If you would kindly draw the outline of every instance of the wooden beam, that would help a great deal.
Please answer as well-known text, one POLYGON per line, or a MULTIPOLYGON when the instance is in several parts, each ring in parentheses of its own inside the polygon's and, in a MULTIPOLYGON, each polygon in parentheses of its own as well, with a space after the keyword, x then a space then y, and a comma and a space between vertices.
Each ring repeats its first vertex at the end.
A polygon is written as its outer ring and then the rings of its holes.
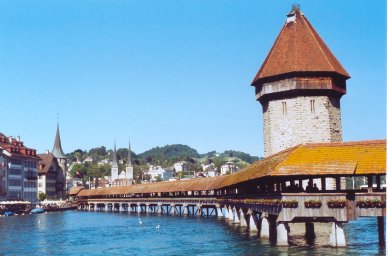
POLYGON ((377 219, 378 225, 378 229, 379 245, 381 246, 385 246, 385 240, 384 229, 385 231, 384 224, 384 217, 382 216, 378 216, 377 219))

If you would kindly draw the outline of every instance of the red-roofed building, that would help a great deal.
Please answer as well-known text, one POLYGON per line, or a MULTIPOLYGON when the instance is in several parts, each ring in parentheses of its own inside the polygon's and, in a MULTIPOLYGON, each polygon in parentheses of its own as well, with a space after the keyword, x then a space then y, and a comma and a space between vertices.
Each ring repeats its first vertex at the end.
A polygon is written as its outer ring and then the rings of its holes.
POLYGON ((54 155, 54 154, 47 151, 45 154, 37 154, 42 159, 39 161, 38 174, 38 191, 46 194, 48 200, 59 199, 65 199, 65 180, 64 171, 59 164, 58 159, 54 155))
POLYGON ((0 200, 5 200, 6 198, 6 166, 5 160, 3 154, 3 150, 0 146, 0 200))
POLYGON ((2 193, 2 199, 9 200, 24 200, 29 201, 32 203, 36 203, 37 199, 37 169, 39 158, 36 154, 36 150, 31 148, 26 147, 19 137, 15 138, 6 136, 0 132, 0 146, 2 149, 2 156, 0 159, 0 175, 3 176, 0 184, 2 193))

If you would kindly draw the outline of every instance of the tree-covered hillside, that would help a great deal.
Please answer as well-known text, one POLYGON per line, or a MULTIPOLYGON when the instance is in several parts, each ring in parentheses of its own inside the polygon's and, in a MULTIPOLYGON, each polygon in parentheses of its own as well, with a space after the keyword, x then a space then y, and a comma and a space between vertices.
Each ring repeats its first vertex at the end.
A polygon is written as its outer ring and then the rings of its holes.
POLYGON ((246 153, 239 151, 232 150, 228 150, 221 154, 225 157, 235 157, 240 159, 248 163, 252 163, 256 161, 260 160, 260 158, 255 156, 252 156, 246 153))
MULTIPOLYGON (((134 168, 134 178, 138 180, 145 178, 150 165, 159 166, 166 168, 173 168, 175 162, 185 161, 187 165, 187 171, 178 175, 184 175, 201 172, 203 171, 201 164, 207 165, 213 163, 217 170, 219 171, 222 165, 227 162, 231 162, 240 169, 241 169, 260 158, 239 151, 229 150, 219 154, 215 151, 200 155, 196 150, 186 145, 178 144, 174 144, 161 147, 156 147, 137 155, 131 151, 132 164, 134 168)), ((74 177, 80 177, 85 179, 92 178, 99 178, 110 175, 112 156, 113 151, 102 146, 86 150, 78 149, 66 155, 71 163, 71 169, 70 174, 74 177)), ((119 172, 124 171, 128 160, 128 148, 117 148, 117 159, 119 162, 119 172)))
POLYGON ((157 159, 172 160, 177 160, 175 161, 184 160, 190 158, 195 158, 199 157, 199 156, 198 152, 194 149, 186 145, 179 144, 175 144, 171 145, 167 145, 163 147, 156 147, 149 150, 141 154, 138 156, 143 158, 148 162, 152 162, 152 161, 157 159))

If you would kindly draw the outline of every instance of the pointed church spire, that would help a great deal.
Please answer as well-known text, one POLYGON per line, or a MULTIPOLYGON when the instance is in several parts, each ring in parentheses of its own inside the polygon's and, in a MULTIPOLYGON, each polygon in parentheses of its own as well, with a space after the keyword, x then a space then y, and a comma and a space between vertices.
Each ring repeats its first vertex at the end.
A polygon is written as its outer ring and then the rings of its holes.
POLYGON ((112 168, 118 168, 118 164, 116 154, 116 143, 114 140, 114 146, 113 155, 112 164, 112 168))
POLYGON ((52 150, 52 154, 58 159, 66 159, 66 157, 63 151, 61 146, 61 142, 59 128, 59 124, 57 121, 57 127, 55 140, 54 145, 52 150))
POLYGON ((133 180, 133 168, 132 163, 131 152, 130 139, 129 139, 128 156, 126 171, 125 175, 126 177, 126 179, 133 180))
POLYGON ((132 165, 131 152, 130 139, 129 140, 128 154, 127 167, 133 166, 132 165))

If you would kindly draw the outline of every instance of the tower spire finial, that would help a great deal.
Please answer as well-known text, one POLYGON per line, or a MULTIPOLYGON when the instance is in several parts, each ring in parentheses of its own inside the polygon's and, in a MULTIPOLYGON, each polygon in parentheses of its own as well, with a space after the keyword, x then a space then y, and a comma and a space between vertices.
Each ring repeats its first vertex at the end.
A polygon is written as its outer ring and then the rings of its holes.
POLYGON ((296 2, 297 3, 292 4, 292 10, 300 10, 300 4, 296 2))

